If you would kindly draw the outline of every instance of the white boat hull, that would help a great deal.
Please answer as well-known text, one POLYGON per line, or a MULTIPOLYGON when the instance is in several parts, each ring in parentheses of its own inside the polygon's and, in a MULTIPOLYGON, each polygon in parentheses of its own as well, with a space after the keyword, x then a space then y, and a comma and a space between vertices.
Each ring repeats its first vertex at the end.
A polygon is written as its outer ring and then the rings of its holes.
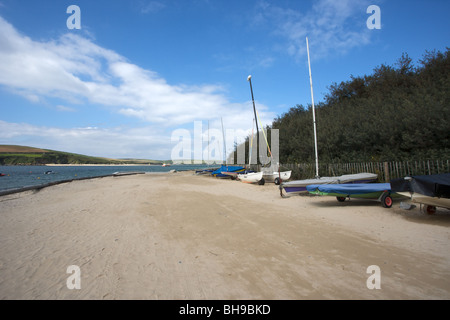
POLYGON ((253 173, 238 174, 237 177, 240 181, 247 183, 256 183, 260 182, 263 177, 263 172, 251 172, 253 173))
POLYGON ((281 181, 286 181, 290 179, 292 171, 277 172, 275 171, 271 173, 270 172, 266 173, 263 174, 263 176, 266 181, 273 182, 277 178, 281 179, 281 181))

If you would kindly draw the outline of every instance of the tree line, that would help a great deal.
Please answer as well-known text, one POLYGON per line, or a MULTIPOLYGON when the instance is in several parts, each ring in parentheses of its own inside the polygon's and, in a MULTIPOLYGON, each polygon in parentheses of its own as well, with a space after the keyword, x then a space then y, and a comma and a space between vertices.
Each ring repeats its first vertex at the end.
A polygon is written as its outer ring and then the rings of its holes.
MULTIPOLYGON (((394 65, 383 65, 376 67, 371 75, 351 76, 349 80, 331 84, 323 100, 315 105, 319 160, 328 163, 345 162, 390 161, 433 159, 450 159, 450 51, 447 47, 445 52, 427 50, 416 66, 405 52, 394 65)), ((301 163, 314 161, 314 137, 311 105, 297 105, 275 119, 266 129, 279 129, 280 163, 301 163)), ((249 136, 245 143, 248 151, 249 136)))

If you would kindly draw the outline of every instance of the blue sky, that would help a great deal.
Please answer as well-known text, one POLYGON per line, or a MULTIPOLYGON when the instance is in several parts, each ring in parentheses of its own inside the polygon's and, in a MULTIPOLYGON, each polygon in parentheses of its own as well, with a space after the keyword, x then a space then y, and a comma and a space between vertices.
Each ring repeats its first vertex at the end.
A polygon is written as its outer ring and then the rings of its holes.
POLYGON ((311 1, 289 0, 267 1, 247 0, 179 0, 49 1, 0 0, 0 144, 17 144, 113 158, 131 157, 153 159, 169 159, 176 142, 171 137, 176 129, 193 130, 195 122, 201 122, 203 133, 209 127, 222 131, 221 120, 228 131, 233 132, 238 142, 251 131, 253 114, 250 90, 247 76, 251 74, 256 106, 262 122, 267 124, 297 104, 310 105, 311 99, 305 37, 309 38, 315 104, 322 101, 331 84, 370 73, 381 64, 393 65, 405 51, 416 63, 427 50, 445 50, 450 41, 449 0, 414 1, 394 0, 323 0, 311 1), (372 15, 365 12, 370 5, 377 5, 381 11, 381 29, 367 29, 366 21, 372 15), (65 12, 71 4, 80 7, 81 29, 68 29, 66 22, 71 15, 65 12))

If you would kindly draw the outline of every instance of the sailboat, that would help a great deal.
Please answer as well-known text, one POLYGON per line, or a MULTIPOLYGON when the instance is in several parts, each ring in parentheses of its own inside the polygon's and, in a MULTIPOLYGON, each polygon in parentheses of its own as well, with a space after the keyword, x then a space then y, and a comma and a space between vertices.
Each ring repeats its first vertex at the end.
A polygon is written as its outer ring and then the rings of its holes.
MULTIPOLYGON (((237 179, 243 182, 248 183, 257 183, 260 185, 264 185, 265 181, 263 178, 263 173, 262 171, 258 172, 252 172, 248 171, 250 172, 244 172, 240 174, 237 175, 237 179)), ((254 122, 256 122, 256 131, 257 129, 256 138, 256 144, 258 147, 258 126, 257 117, 254 99, 251 81, 251 75, 249 75, 247 79, 249 81, 250 85, 252 99, 254 114, 254 122)), ((252 123, 252 138, 250 146, 249 162, 249 166, 251 164, 251 160, 253 145, 253 120, 252 123)))
MULTIPOLYGON (((281 181, 290 179, 291 171, 283 172, 278 172, 271 167, 269 168, 264 168, 259 172, 246 172, 238 175, 238 179, 244 182, 253 183, 257 183, 264 186, 266 180, 268 181, 275 182, 275 184, 281 183, 281 181)), ((252 87, 251 78, 250 74, 247 79, 249 81, 252 99, 254 115, 254 121, 256 124, 256 145, 258 146, 259 131, 258 124, 259 115, 256 109, 252 87)), ((264 128, 261 126, 262 131, 266 142, 267 148, 271 158, 272 158, 272 153, 271 153, 267 138, 265 134, 264 128)), ((251 145, 250 150, 249 163, 251 163, 251 152, 253 148, 251 145)), ((252 125, 252 138, 251 143, 253 143, 253 122, 252 125)), ((255 149, 258 150, 258 148, 255 149)))
POLYGON ((281 171, 271 170, 274 168, 269 168, 269 170, 265 170, 264 169, 263 176, 265 180, 270 182, 274 182, 274 184, 279 185, 284 181, 288 181, 290 179, 292 171, 291 170, 287 171, 281 171))
POLYGON ((226 149, 225 136, 223 123, 223 119, 221 118, 222 127, 223 143, 223 154, 224 158, 222 166, 218 169, 214 171, 211 172, 212 176, 219 178, 227 178, 236 179, 238 173, 244 172, 245 168, 241 166, 228 166, 226 163, 226 149))
POLYGON ((319 174, 318 149, 317 144, 317 135, 313 89, 310 59, 308 38, 306 38, 308 60, 310 84, 312 104, 313 123, 314 135, 315 158, 316 174, 315 179, 297 180, 280 183, 280 190, 284 189, 286 193, 293 194, 308 193, 306 186, 314 184, 316 185, 325 184, 335 184, 358 183, 368 183, 373 182, 378 178, 377 174, 368 173, 350 174, 334 177, 320 177, 319 174))
MULTIPOLYGON (((237 175, 237 179, 245 183, 257 183, 261 185, 262 185, 266 182, 263 178, 263 173, 262 171, 258 172, 248 171, 237 175)), ((253 146, 253 121, 252 124, 252 137, 250 143, 249 164, 250 167, 251 162, 253 146)))
POLYGON ((204 175, 208 174, 211 175, 213 171, 215 171, 219 169, 219 167, 213 166, 215 167, 210 167, 210 150, 209 146, 210 140, 209 135, 210 131, 209 126, 209 119, 208 121, 208 127, 207 132, 208 136, 207 140, 208 146, 207 144, 208 149, 207 158, 207 164, 206 168, 199 169, 195 171, 195 174, 198 175, 204 175))

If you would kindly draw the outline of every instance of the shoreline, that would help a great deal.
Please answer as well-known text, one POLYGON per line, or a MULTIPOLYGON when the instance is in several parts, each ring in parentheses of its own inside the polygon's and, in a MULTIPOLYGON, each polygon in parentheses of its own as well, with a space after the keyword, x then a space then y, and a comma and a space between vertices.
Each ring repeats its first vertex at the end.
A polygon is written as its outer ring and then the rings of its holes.
POLYGON ((166 174, 173 173, 170 171, 168 172, 118 172, 110 174, 104 175, 83 177, 67 179, 53 181, 51 182, 35 185, 26 186, 4 190, 0 190, 0 197, 12 194, 20 193, 28 191, 34 191, 39 190, 53 186, 61 184, 84 180, 105 178, 106 177, 117 177, 133 175, 144 174, 158 175, 159 174, 166 174))
POLYGON ((161 166, 163 165, 155 164, 46 164, 43 166, 161 166))
POLYGON ((247 300, 372 299, 450 299, 450 213, 440 210, 433 216, 423 215, 418 208, 407 211, 400 209, 397 201, 391 209, 382 208, 377 201, 354 200, 340 204, 333 197, 304 196, 280 197, 278 187, 272 183, 261 186, 197 175, 187 171, 170 174, 145 174, 82 180, 57 185, 37 191, 31 191, 0 197, 0 299, 150 299, 247 300), (369 275, 366 268, 375 264, 381 268, 381 290, 370 290, 366 285, 369 275), (66 283, 70 275, 66 271, 69 265, 79 266, 81 273, 81 290, 69 290, 66 283))
POLYGON ((3 165, 1 166, 8 167, 13 167, 18 166, 16 167, 31 166, 38 166, 43 167, 48 166, 52 167, 65 166, 154 166, 159 167, 163 165, 157 164, 17 164, 15 165, 3 165))

